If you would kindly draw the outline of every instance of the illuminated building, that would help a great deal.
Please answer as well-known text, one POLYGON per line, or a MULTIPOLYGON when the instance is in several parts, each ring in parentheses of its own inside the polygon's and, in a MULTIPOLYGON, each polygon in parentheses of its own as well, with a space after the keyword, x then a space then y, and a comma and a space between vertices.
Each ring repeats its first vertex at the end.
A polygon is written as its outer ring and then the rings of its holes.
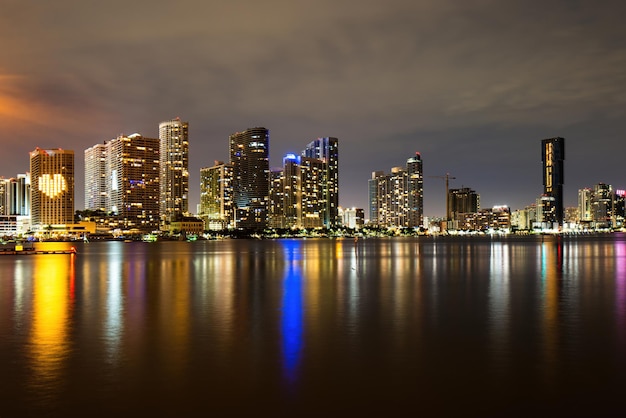
POLYGON ((0 178, 0 236, 15 235, 27 232, 30 226, 30 173, 18 174, 16 177, 8 179, 0 178))
POLYGON ((564 173, 564 163, 565 155, 564 138, 556 137, 542 140, 543 185, 544 186, 543 195, 548 198, 542 200, 542 209, 540 222, 544 224, 556 223, 559 227, 563 225, 564 209, 563 195, 564 173))
POLYGON ((591 200, 591 206, 592 218, 595 229, 604 229, 612 227, 614 203, 612 187, 609 185, 602 183, 594 185, 593 194, 591 200))
POLYGON ((270 179, 269 160, 269 131, 261 126, 232 134, 229 139, 230 162, 233 170, 233 200, 234 220, 236 228, 253 229, 264 229, 268 222, 268 214, 270 179))
POLYGON ((127 136, 122 135, 106 143, 106 167, 105 171, 108 182, 106 189, 106 212, 112 213, 119 221, 124 228, 135 228, 146 231, 155 230, 159 225, 159 139, 143 137, 140 133, 127 136))
POLYGON ((408 218, 408 222, 409 226, 419 226, 423 225, 423 170, 421 156, 419 152, 416 152, 415 156, 407 160, 407 170, 408 218))
POLYGON ((0 215, 5 215, 30 216, 30 173, 18 174, 16 177, 8 179, 0 178, 0 215))
POLYGON ((270 184, 269 207, 269 217, 268 221, 271 228, 287 228, 287 223, 285 215, 286 208, 285 207, 285 191, 283 185, 283 169, 277 168, 272 168, 270 171, 270 184))
POLYGON ((163 221, 170 222, 188 213, 189 173, 189 160, 188 123, 176 118, 176 119, 159 123, 160 157, 160 216, 163 221))
POLYGON ((323 225, 330 228, 341 224, 341 220, 338 213, 339 193, 339 167, 338 144, 338 139, 333 137, 323 137, 310 142, 302 152, 301 155, 307 158, 321 160, 324 164, 323 176, 320 180, 320 183, 322 199, 315 204, 321 204, 321 216, 323 225))
POLYGON ((405 167, 393 167, 390 174, 379 171, 373 172, 368 184, 369 188, 370 223, 381 226, 411 227, 412 228, 421 226, 423 222, 423 183, 422 162, 420 154, 416 153, 414 157, 409 158, 405 167))
POLYGON ((470 212, 458 213, 456 222, 458 225, 456 229, 464 231, 479 231, 486 232, 493 231, 508 232, 511 228, 511 212, 507 206, 495 206, 491 209, 480 209, 475 212, 470 212))
POLYGON ((85 177, 85 185, 84 183, 85 192, 84 199, 85 209, 106 211, 107 205, 107 195, 106 190, 107 186, 106 169, 107 158, 106 143, 97 144, 89 148, 84 151, 85 177))
POLYGON ((379 179, 382 179, 385 175, 383 171, 373 171, 371 177, 368 181, 369 211, 369 222, 372 224, 378 224, 379 214, 379 186, 378 188, 379 179))
POLYGON ((459 218, 465 214, 478 212, 480 208, 480 197, 474 190, 466 187, 458 189, 450 189, 448 192, 448 206, 453 220, 459 220, 459 218))
POLYGON ((537 218, 537 207, 535 203, 531 205, 527 206, 523 209, 514 211, 511 215, 511 226, 513 230, 529 230, 533 229, 535 223, 537 218))
POLYGON ((0 178, 0 215, 9 215, 9 197, 8 193, 9 187, 9 179, 0 178))
POLYGON ((232 217, 232 165, 216 160, 214 166, 200 169, 200 207, 198 215, 205 223, 206 229, 221 230, 231 225, 232 217))
POLYGON ((615 200, 614 207, 615 223, 614 227, 623 228, 625 224, 626 206, 626 190, 621 189, 617 189, 614 196, 615 200))
POLYGON ((364 224, 364 210, 361 208, 346 208, 344 209, 340 207, 339 210, 340 217, 342 218, 342 222, 343 226, 348 228, 357 229, 362 228, 364 224))
POLYGON ((43 228, 47 226, 72 224, 74 219, 74 151, 59 149, 42 150, 38 148, 30 153, 31 193, 31 220, 33 227, 43 228))
POLYGON ((325 180, 327 173, 327 165, 324 160, 289 154, 283 158, 282 183, 277 185, 281 190, 281 198, 284 220, 284 227, 311 228, 325 227, 324 220, 327 212, 325 180))
POLYGON ((579 217, 578 221, 582 223, 588 223, 593 220, 592 211, 592 199, 593 191, 589 188, 585 188, 578 191, 578 203, 579 217))
POLYGON ((10 179, 8 192, 9 202, 8 206, 10 215, 25 216, 30 216, 31 204, 31 177, 29 172, 24 174, 18 174, 17 177, 10 179))

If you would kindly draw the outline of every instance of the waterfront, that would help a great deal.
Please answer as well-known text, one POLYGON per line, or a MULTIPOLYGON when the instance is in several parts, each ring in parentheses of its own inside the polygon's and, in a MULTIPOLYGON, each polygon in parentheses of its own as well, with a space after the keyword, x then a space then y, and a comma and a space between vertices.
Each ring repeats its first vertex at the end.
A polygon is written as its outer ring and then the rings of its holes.
POLYGON ((620 233, 594 236, 489 238, 431 238, 246 240, 143 243, 139 242, 55 243, 38 244, 58 248, 76 246, 78 255, 7 256, 0 258, 0 416, 156 415, 167 416, 275 414, 350 416, 371 413, 424 416, 496 416, 556 414, 570 416, 608 416, 621 409, 621 390, 626 383, 626 236, 620 233))

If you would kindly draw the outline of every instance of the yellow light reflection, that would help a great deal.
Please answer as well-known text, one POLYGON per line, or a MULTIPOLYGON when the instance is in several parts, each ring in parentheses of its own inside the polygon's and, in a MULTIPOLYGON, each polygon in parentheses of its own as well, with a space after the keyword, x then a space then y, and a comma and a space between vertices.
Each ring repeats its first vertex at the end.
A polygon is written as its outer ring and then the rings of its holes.
POLYGON ((557 361, 558 342, 559 310, 559 290, 562 271, 563 244, 560 238, 555 238, 554 241, 549 241, 542 244, 541 249, 543 304, 543 342, 546 379, 553 380, 555 371, 554 367, 557 361))
POLYGON ((69 303, 71 298, 70 287, 74 280, 74 256, 45 255, 37 257, 33 287, 33 323, 29 347, 32 364, 33 376, 31 382, 35 390, 43 390, 49 392, 61 391, 63 384, 62 376, 64 363, 69 353, 68 330, 70 311, 69 303))

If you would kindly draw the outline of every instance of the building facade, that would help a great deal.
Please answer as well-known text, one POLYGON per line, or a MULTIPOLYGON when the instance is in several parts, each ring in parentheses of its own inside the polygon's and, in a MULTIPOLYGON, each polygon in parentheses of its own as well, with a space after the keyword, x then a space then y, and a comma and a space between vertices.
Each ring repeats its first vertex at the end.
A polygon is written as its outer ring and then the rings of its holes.
POLYGON ((408 200, 408 221, 409 225, 418 226, 423 226, 423 167, 420 153, 416 152, 415 156, 407 160, 407 165, 406 165, 408 188, 407 186, 408 200))
POLYGON ((542 140, 543 186, 543 196, 547 198, 543 200, 544 205, 541 212, 542 217, 540 221, 543 224, 553 223, 560 227, 563 225, 564 213, 563 188, 564 180, 564 167, 565 151, 564 138, 556 137, 542 140))
POLYGON ((593 221, 592 206, 592 201, 593 191, 589 188, 585 188, 578 191, 578 205, 579 217, 578 221, 583 224, 588 224, 593 221))
POLYGON ((45 150, 38 148, 30 153, 31 193, 31 222, 33 227, 41 229, 54 225, 62 225, 73 224, 74 220, 74 150, 52 149, 45 150))
POLYGON ((214 166, 202 168, 200 172, 200 207, 198 215, 205 223, 206 230, 222 230, 232 225, 233 216, 232 193, 233 195, 232 180, 233 172, 232 165, 216 160, 214 166))
POLYGON ((329 219, 326 215, 328 209, 326 187, 327 164, 324 160, 288 154, 283 158, 283 169, 279 172, 281 176, 281 181, 273 182, 273 187, 279 190, 272 190, 272 203, 280 206, 280 208, 272 208, 270 212, 278 215, 273 223, 277 225, 281 223, 283 228, 319 228, 327 226, 324 221, 329 219))
POLYGON ((339 159, 338 138, 332 137, 323 137, 310 142, 300 154, 304 157, 319 160, 323 162, 324 166, 323 178, 320 179, 321 193, 323 197, 319 202, 321 206, 321 216, 324 227, 330 228, 341 225, 341 221, 338 210, 339 204, 339 159))
POLYGON ((107 178, 106 174, 107 154, 106 142, 103 143, 95 145, 85 150, 84 155, 85 173, 84 186, 85 190, 84 199, 85 209, 107 211, 107 178))
POLYGON ((264 229, 268 223, 268 214, 270 183, 269 154, 269 131, 261 126, 232 134, 229 139, 230 162, 233 172, 233 203, 234 223, 236 228, 251 229, 264 229))
POLYGON ((379 171, 374 171, 368 185, 369 190, 370 224, 386 227, 408 227, 413 228, 423 226, 423 181, 422 162, 420 154, 416 153, 414 157, 408 159, 405 167, 393 167, 390 174, 379 171))
POLYGON ((160 190, 160 214, 162 221, 169 222, 186 215, 188 211, 189 173, 189 154, 188 123, 177 118, 172 120, 161 122, 159 126, 160 154, 160 176, 159 180, 160 190))
POLYGON ((452 221, 453 220, 458 220, 466 214, 471 213, 477 213, 480 208, 480 195, 470 188, 464 187, 465 188, 453 189, 449 189, 448 194, 448 205, 452 221))
POLYGON ((109 181, 106 190, 106 212, 111 213, 126 230, 135 228, 144 231, 158 229, 160 220, 159 213, 159 162, 159 139, 145 137, 139 134, 135 134, 128 136, 122 135, 108 142, 106 146, 106 177, 109 181))

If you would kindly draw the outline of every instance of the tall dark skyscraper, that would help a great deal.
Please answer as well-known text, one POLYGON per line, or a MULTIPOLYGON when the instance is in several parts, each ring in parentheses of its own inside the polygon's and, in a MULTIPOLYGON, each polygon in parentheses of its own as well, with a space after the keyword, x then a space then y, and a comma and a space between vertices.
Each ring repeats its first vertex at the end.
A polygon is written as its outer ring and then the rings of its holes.
POLYGON ((545 198, 541 200, 545 203, 541 211, 542 217, 541 222, 548 223, 558 223, 559 227, 563 225, 564 211, 563 193, 564 175, 564 165, 565 153, 564 138, 556 137, 542 140, 543 185, 544 187, 543 193, 545 198))
POLYGON ((480 208, 480 196, 475 191, 467 187, 457 189, 450 189, 448 192, 448 206, 450 210, 452 220, 462 220, 458 217, 463 214, 476 213, 480 208))
POLYGON ((269 155, 269 131, 261 126, 232 134, 229 141, 230 155, 230 162, 232 166, 233 182, 233 198, 235 226, 239 228, 254 229, 262 229, 267 226, 270 182, 269 155))
POLYGON ((422 161, 420 153, 416 152, 415 156, 407 160, 407 175, 408 211, 408 224, 412 227, 423 225, 423 172, 422 161))

